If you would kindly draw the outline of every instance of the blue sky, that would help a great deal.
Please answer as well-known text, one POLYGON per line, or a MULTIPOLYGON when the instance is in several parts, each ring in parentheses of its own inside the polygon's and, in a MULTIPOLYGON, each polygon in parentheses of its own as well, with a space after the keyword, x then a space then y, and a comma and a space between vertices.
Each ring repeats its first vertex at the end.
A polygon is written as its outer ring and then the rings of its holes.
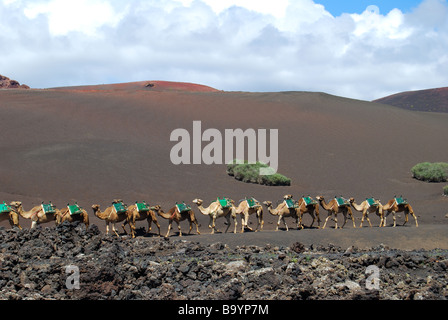
POLYGON ((0 0, 0 46, 2 50, 0 73, 34 88, 155 80, 179 81, 203 84, 227 91, 321 91, 336 95, 366 100, 371 100, 399 92, 448 86, 448 0, 396 1, 374 0, 353 0, 349 1, 325 0, 84 0, 0 0), (364 10, 370 5, 379 6, 379 12, 364 10))
POLYGON ((392 10, 392 9, 397 8, 404 12, 408 12, 417 7, 423 0, 317 0, 314 2, 324 5, 325 9, 335 16, 339 16, 343 13, 362 13, 368 6, 372 5, 376 5, 380 9, 380 13, 386 14, 392 10))

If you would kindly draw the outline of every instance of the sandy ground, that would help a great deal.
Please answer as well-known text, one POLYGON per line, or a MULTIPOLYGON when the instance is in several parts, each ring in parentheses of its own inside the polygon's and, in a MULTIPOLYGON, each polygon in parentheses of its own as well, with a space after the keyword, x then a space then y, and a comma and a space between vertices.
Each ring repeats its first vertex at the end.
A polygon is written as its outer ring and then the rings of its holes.
MULTIPOLYGON (((90 206, 97 203, 103 209, 110 205, 111 199, 122 198, 128 204, 144 200, 151 204, 160 204, 165 211, 181 201, 190 202, 197 197, 203 199, 206 206, 217 197, 229 197, 238 202, 250 195, 261 201, 269 200, 276 203, 284 194, 293 194, 297 200, 302 195, 324 195, 328 200, 335 196, 354 197, 359 203, 367 197, 378 197, 384 203, 396 195, 402 195, 410 201, 419 220, 420 228, 416 229, 412 217, 406 227, 353 230, 350 221, 345 230, 305 230, 273 233, 277 219, 265 211, 265 231, 262 234, 246 233, 243 241, 291 241, 294 236, 306 240, 336 242, 338 238, 344 246, 354 239, 367 245, 369 241, 384 243, 383 238, 390 239, 391 245, 403 243, 402 246, 443 247, 448 243, 442 235, 448 224, 448 198, 441 196, 443 184, 428 184, 411 178, 411 166, 424 161, 436 162, 448 159, 448 148, 445 147, 448 133, 448 114, 413 112, 371 102, 352 100, 314 92, 247 93, 248 92, 182 91, 185 87, 153 87, 144 86, 149 82, 113 86, 46 89, 45 90, 0 90, 0 116, 2 120, 2 135, 0 137, 0 201, 22 201, 26 211, 43 201, 51 201, 60 208, 76 201, 89 212, 91 223, 98 225, 102 231, 105 223, 94 217, 90 206), (292 179, 292 187, 266 187, 237 181, 226 175, 224 165, 174 165, 170 161, 170 152, 175 143, 169 140, 172 130, 183 128, 191 133, 193 121, 202 120, 202 131, 213 127, 223 133, 225 129, 279 129, 279 172, 292 179), (392 242, 395 237, 404 240, 392 242)), ((208 218, 200 214, 193 204, 203 234, 208 232, 208 218)), ((235 235, 213 235, 213 240, 229 239, 235 235)), ((162 233, 166 233, 167 222, 161 218, 162 233)), ((359 227, 361 213, 354 213, 359 227)), ((24 227, 29 227, 29 221, 20 220, 24 227)), ((218 222, 218 227, 224 229, 223 219, 218 222)), ((376 217, 372 219, 375 226, 380 222, 376 217)), ((399 225, 405 221, 403 215, 398 220, 399 225)), ((327 213, 321 208, 321 220, 327 213)), ((185 222, 181 225, 184 231, 188 229, 185 222)), ((139 222, 137 226, 142 227, 147 223, 139 222)), ((6 221, 0 225, 9 227, 6 221)))

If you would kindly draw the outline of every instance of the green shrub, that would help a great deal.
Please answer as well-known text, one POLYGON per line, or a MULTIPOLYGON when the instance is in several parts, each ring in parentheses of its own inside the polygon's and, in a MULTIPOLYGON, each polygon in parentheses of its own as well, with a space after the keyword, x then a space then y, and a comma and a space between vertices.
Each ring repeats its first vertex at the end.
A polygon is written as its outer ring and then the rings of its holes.
POLYGON ((443 192, 445 196, 448 196, 448 185, 443 188, 443 192))
POLYGON ((259 173, 261 168, 269 168, 269 165, 259 162, 253 163, 249 163, 246 161, 243 162, 235 159, 231 163, 227 164, 227 173, 232 176, 236 179, 243 182, 249 183, 253 183, 272 186, 287 186, 291 185, 291 180, 283 175, 277 173, 270 175, 260 175, 259 173))
POLYGON ((411 170, 413 177, 419 180, 431 182, 443 182, 447 181, 448 177, 448 163, 438 162, 440 163, 435 163, 423 162, 425 163, 420 163, 414 166, 411 170))

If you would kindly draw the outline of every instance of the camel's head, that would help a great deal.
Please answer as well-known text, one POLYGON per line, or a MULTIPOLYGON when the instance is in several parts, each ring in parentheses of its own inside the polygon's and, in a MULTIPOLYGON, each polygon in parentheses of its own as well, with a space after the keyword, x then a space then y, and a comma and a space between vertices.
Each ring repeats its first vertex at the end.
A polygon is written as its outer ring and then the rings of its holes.
POLYGON ((154 212, 159 212, 161 210, 161 206, 160 205, 156 205, 152 207, 151 206, 151 210, 156 211, 154 212))
POLYGON ((18 201, 13 201, 10 203, 10 207, 11 206, 17 209, 18 208, 22 205, 22 202, 18 201))
POLYGON ((191 201, 199 206, 203 204, 203 200, 199 199, 193 199, 195 200, 191 201))
POLYGON ((352 197, 349 199, 350 203, 354 203, 355 199, 352 197))
POLYGON ((272 202, 270 201, 265 201, 262 203, 268 207, 272 206, 272 202))
POLYGON ((121 199, 114 199, 112 202, 112 204, 122 203, 124 201, 121 199))
POLYGON ((93 204, 95 205, 92 205, 92 209, 95 211, 98 211, 100 207, 101 206, 97 204, 93 204))
POLYGON ((294 197, 292 195, 288 194, 286 196, 285 194, 283 198, 286 200, 291 199, 294 197))
POLYGON ((315 198, 319 201, 323 201, 324 199, 324 197, 322 196, 318 196, 315 198))

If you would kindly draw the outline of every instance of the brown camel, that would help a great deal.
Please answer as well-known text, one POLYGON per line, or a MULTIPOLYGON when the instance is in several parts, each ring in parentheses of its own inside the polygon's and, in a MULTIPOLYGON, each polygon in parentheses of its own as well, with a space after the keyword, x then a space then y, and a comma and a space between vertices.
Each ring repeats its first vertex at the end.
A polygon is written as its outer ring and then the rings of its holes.
POLYGON ((344 216, 344 222, 341 228, 341 229, 345 226, 347 219, 347 215, 348 213, 353 222, 353 227, 356 228, 355 223, 351 209, 349 204, 339 205, 336 199, 331 200, 328 204, 326 202, 323 196, 316 197, 323 209, 327 211, 328 215, 325 221, 323 228, 324 230, 328 221, 332 216, 334 213, 335 229, 338 229, 337 220, 337 214, 341 212, 344 216))
POLYGON ((400 198, 394 197, 394 199, 390 200, 389 200, 387 204, 383 205, 384 225, 386 225, 386 217, 392 212, 394 224, 393 227, 396 227, 396 220, 395 213, 400 212, 404 212, 405 214, 405 221, 403 225, 404 226, 408 221, 408 214, 411 214, 414 218, 416 225, 416 227, 418 227, 418 223, 417 218, 410 204, 408 204, 406 200, 404 200, 401 196, 400 198), (384 215, 384 211, 388 211, 386 215, 384 215))
POLYGON ((303 198, 299 199, 297 203, 300 214, 300 219, 299 223, 303 230, 303 226, 302 223, 303 215, 306 213, 310 214, 313 220, 309 228, 312 228, 317 218, 318 225, 318 229, 320 229, 320 225, 321 221, 319 215, 319 204, 314 201, 309 197, 301 197, 303 198))
POLYGON ((52 211, 54 212, 48 213, 44 212, 42 205, 36 206, 31 209, 32 210, 26 211, 23 210, 22 202, 18 201, 14 201, 10 203, 10 204, 17 213, 22 217, 26 219, 31 219, 32 223, 31 224, 31 228, 35 228, 38 225, 55 221, 56 223, 57 214, 58 216, 57 210, 52 211))
POLYGON ((7 220, 8 220, 12 229, 15 226, 19 228, 19 229, 23 229, 22 228, 19 223, 19 214, 17 211, 16 207, 12 205, 12 202, 9 207, 5 204, 4 203, 5 208, 3 213, 0 213, 0 222, 7 220))
POLYGON ((194 199, 192 202, 196 204, 200 212, 204 215, 209 216, 210 219, 209 224, 209 228, 212 229, 211 234, 214 234, 215 231, 219 232, 216 226, 216 219, 222 217, 226 219, 227 223, 227 227, 225 232, 226 234, 230 226, 230 218, 232 218, 234 223, 234 233, 236 233, 237 226, 236 213, 236 209, 233 204, 233 200, 227 200, 231 202, 229 207, 223 207, 218 199, 212 203, 206 209, 202 205, 204 200, 198 199, 194 199))
MULTIPOLYGON (((106 224, 106 234, 109 234, 109 224, 112 224, 112 230, 118 237, 119 235, 115 228, 115 223, 120 222, 126 220, 129 213, 128 210, 127 210, 123 212, 119 212, 118 213, 113 204, 117 204, 123 202, 120 200, 114 200, 111 207, 106 208, 105 211, 101 212, 100 207, 100 205, 96 204, 92 205, 92 208, 94 213, 99 219, 104 220, 105 220, 106 224)), ((122 227, 125 233, 127 233, 124 227, 124 225, 122 225, 122 227)))
POLYGON ((242 200, 236 209, 236 214, 241 215, 242 225, 241 233, 243 233, 246 228, 253 232, 253 229, 249 227, 248 222, 249 216, 255 213, 257 218, 257 226, 255 232, 263 230, 264 223, 263 218, 263 209, 260 203, 256 200, 252 198, 242 200))
POLYGON ((359 205, 355 203, 355 199, 354 198, 350 198, 350 203, 353 208, 357 211, 363 213, 362 218, 360 226, 361 229, 365 218, 367 220, 371 228, 373 226, 372 225, 369 218, 369 213, 374 213, 380 217, 380 223, 379 227, 384 227, 383 207, 380 202, 379 200, 375 200, 374 198, 367 199, 364 201, 359 205))
POLYGON ((86 210, 79 207, 80 206, 74 205, 76 206, 72 206, 71 205, 72 209, 76 208, 72 213, 68 206, 62 210, 56 209, 57 213, 56 214, 56 225, 58 225, 66 221, 70 222, 71 223, 77 221, 79 221, 85 224, 86 228, 86 230, 89 226, 89 216, 86 210))
POLYGON ((162 208, 158 205, 148 208, 148 210, 139 210, 136 204, 129 207, 128 210, 129 213, 123 227, 127 224, 131 225, 130 226, 132 238, 135 238, 136 221, 140 221, 147 220, 148 226, 147 235, 151 230, 151 226, 153 222, 158 228, 158 235, 161 236, 160 225, 157 220, 156 213, 162 208))
POLYGON ((171 230, 173 221, 177 222, 179 232, 179 236, 183 236, 182 235, 180 224, 181 221, 188 220, 190 226, 188 235, 189 234, 191 233, 193 222, 196 226, 197 235, 198 234, 200 234, 199 230, 199 226, 196 218, 194 213, 192 209, 185 211, 179 212, 177 205, 176 205, 167 212, 165 213, 161 208, 158 212, 158 215, 165 219, 169 220, 169 224, 167 233, 166 233, 165 237, 169 237, 170 231, 171 230))
POLYGON ((278 220, 276 230, 277 232, 281 221, 283 221, 284 224, 286 228, 286 231, 290 231, 285 220, 285 217, 291 217, 295 219, 296 220, 297 228, 300 229, 299 214, 297 209, 295 208, 288 208, 286 203, 284 201, 278 205, 276 209, 273 209, 271 201, 264 201, 263 203, 267 208, 270 214, 279 217, 278 220))

